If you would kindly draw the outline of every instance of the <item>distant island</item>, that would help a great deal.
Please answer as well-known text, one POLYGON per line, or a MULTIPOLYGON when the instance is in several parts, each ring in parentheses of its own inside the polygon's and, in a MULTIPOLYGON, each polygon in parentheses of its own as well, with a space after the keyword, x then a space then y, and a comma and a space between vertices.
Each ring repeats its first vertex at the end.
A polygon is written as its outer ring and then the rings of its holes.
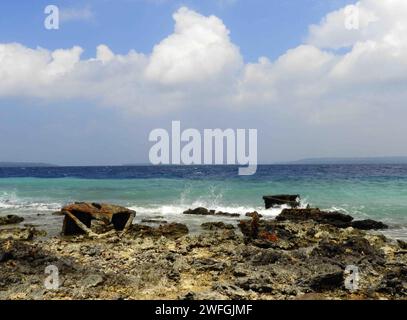
POLYGON ((403 156, 396 157, 358 157, 352 158, 354 157, 322 158, 308 158, 295 161, 280 163, 281 164, 407 164, 407 157, 403 156))
POLYGON ((0 167, 6 168, 15 167, 56 167, 57 165, 45 163, 26 162, 0 162, 0 167))

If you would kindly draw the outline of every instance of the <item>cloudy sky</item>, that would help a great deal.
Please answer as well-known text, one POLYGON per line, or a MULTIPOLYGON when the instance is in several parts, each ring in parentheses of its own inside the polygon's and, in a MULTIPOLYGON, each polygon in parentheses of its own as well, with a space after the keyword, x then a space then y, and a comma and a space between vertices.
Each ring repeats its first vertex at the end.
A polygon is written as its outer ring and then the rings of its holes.
POLYGON ((213 0, 202 1, 140 0, 123 0, 53 1, 60 9, 60 30, 47 30, 44 26, 44 9, 50 1, 3 0, 0 5, 0 161, 36 161, 70 165, 148 163, 149 133, 156 128, 170 128, 172 120, 180 120, 182 128, 254 128, 258 130, 259 163, 266 163, 312 157, 379 156, 407 155, 405 140, 407 136, 407 1, 401 0, 213 0), (354 23, 357 12, 358 26, 354 23))

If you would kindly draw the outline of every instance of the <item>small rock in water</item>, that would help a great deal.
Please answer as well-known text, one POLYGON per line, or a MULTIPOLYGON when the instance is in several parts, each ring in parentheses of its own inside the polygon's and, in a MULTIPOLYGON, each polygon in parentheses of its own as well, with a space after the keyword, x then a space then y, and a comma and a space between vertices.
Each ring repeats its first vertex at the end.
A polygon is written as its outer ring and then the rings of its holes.
POLYGON ((201 207, 199 207, 194 209, 189 209, 183 212, 183 214, 194 215, 202 215, 209 216, 207 215, 216 216, 221 216, 234 217, 238 217, 241 215, 237 213, 231 213, 219 211, 211 210, 201 207))
POLYGON ((0 240, 18 240, 23 241, 32 240, 35 234, 35 229, 33 228, 14 228, 10 229, 1 229, 0 232, 0 240))
POLYGON ((388 229, 388 226, 385 224, 384 223, 369 219, 366 220, 354 221, 351 224, 353 228, 354 228, 362 230, 373 230, 388 229))

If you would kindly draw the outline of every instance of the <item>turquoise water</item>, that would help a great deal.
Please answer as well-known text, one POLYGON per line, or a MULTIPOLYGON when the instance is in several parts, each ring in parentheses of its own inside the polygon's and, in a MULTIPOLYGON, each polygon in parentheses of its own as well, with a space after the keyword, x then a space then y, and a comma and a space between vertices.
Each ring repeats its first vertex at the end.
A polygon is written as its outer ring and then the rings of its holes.
POLYGON ((399 238, 405 238, 407 234, 407 166, 375 165, 360 166, 356 165, 338 166, 261 166, 256 175, 251 177, 239 177, 235 167, 119 167, 65 168, 12 168, 0 170, 0 215, 12 213, 25 216, 27 223, 34 223, 55 230, 59 228, 61 218, 49 215, 65 204, 76 201, 112 202, 133 208, 137 211, 137 219, 159 216, 166 220, 183 221, 191 218, 181 214, 186 209, 199 206, 225 211, 243 213, 257 209, 264 215, 272 217, 279 213, 281 209, 264 210, 262 195, 283 193, 300 194, 302 198, 302 205, 309 205, 331 210, 339 210, 350 214, 358 218, 370 218, 380 220, 391 225, 390 233, 399 238))

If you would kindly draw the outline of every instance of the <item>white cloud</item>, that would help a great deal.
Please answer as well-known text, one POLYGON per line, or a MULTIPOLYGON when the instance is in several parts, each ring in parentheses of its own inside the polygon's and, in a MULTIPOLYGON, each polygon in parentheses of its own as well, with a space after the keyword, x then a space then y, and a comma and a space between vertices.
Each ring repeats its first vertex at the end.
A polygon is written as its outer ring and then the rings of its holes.
POLYGON ((19 44, 0 44, 0 96, 35 97, 49 101, 58 101, 62 99, 86 99, 102 105, 121 108, 134 113, 149 114, 165 113, 175 109, 205 109, 226 107, 238 109, 263 110, 319 123, 324 123, 347 120, 357 121, 364 117, 380 116, 389 117, 389 107, 394 112, 403 112, 407 94, 407 40, 405 36, 407 29, 407 2, 403 0, 361 0, 358 6, 361 12, 360 30, 346 30, 344 23, 344 9, 328 14, 320 24, 311 27, 307 43, 290 50, 273 62, 262 56, 257 63, 244 64, 238 47, 230 41, 229 31, 220 19, 214 16, 207 17, 186 8, 181 8, 174 14, 175 26, 174 32, 155 46, 150 56, 133 51, 125 55, 116 55, 105 45, 98 46, 95 59, 80 60, 82 49, 78 47, 51 52, 42 48, 30 49, 19 44), (339 53, 333 49, 349 47, 346 53, 339 53))

